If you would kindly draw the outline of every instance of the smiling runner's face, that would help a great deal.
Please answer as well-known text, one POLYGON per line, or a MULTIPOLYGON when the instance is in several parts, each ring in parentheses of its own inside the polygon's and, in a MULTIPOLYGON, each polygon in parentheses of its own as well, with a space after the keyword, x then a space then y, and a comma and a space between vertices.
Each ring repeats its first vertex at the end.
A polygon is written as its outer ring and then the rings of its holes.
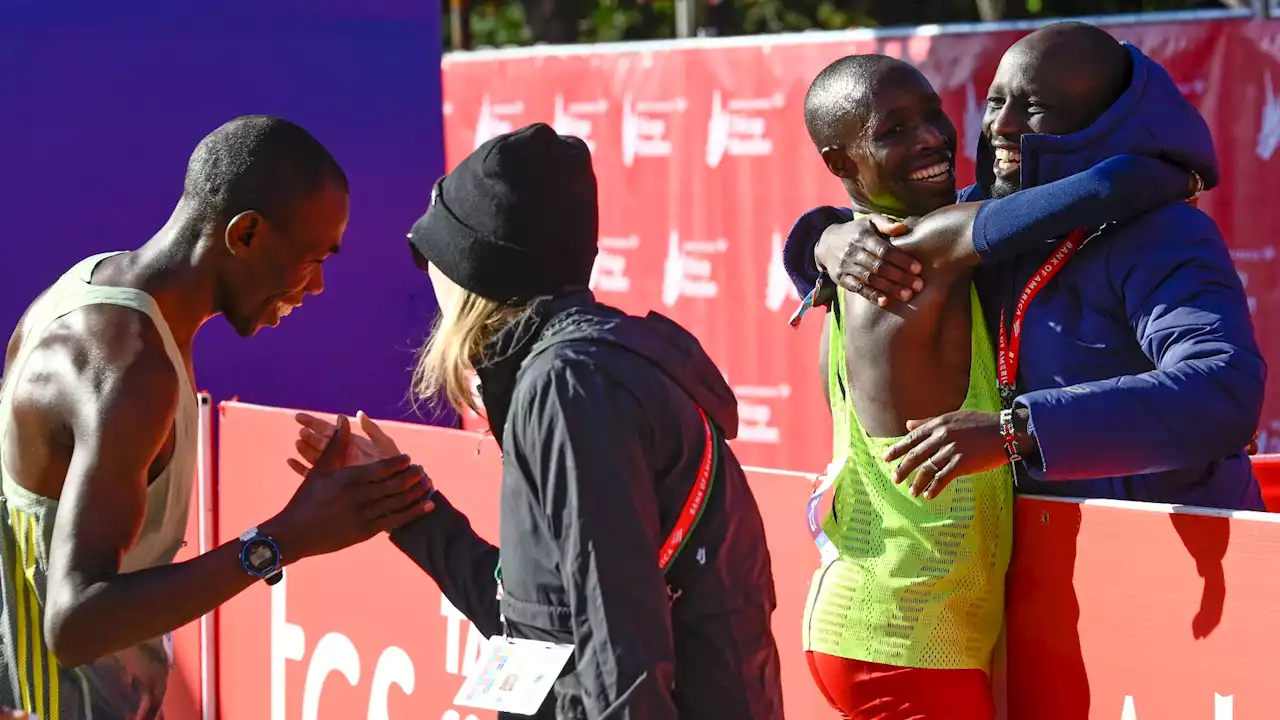
POLYGON ((942 108, 941 100, 928 81, 917 69, 905 63, 885 64, 871 80, 859 112, 847 122, 842 132, 841 149, 848 162, 839 168, 853 199, 867 209, 895 216, 922 215, 955 202, 955 176, 953 162, 957 141, 956 128, 942 108))

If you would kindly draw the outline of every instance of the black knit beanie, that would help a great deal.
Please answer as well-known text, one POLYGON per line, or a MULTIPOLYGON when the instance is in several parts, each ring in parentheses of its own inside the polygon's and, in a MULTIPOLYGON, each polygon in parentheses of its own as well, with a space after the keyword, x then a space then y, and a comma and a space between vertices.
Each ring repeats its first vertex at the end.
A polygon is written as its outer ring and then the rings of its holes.
POLYGON ((501 302, 521 302, 539 296, 587 287, 597 250, 598 222, 597 187, 589 149, 578 137, 558 135, 549 125, 538 123, 488 140, 436 184, 428 212, 415 223, 408 237, 413 248, 463 289, 501 302))

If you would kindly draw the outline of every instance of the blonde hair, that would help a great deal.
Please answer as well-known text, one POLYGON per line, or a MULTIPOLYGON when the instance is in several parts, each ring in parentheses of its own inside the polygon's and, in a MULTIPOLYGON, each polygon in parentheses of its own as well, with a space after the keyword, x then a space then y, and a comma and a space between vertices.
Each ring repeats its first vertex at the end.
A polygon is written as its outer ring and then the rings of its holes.
POLYGON ((418 354, 411 384, 411 397, 415 403, 424 400, 435 402, 442 399, 460 413, 466 408, 482 415, 471 390, 470 379, 486 345, 528 308, 524 305, 513 306, 460 289, 460 296, 451 314, 443 309, 428 339, 418 354))

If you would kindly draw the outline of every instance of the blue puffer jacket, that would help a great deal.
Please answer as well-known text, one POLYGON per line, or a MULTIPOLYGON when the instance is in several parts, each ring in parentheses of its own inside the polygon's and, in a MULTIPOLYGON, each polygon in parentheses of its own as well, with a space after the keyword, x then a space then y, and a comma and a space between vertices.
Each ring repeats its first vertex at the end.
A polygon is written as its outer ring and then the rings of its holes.
MULTIPOLYGON (((1260 419, 1266 373, 1242 286, 1217 226, 1207 215, 1184 203, 1173 203, 1104 227, 1037 296, 1024 318, 1018 404, 1029 409, 1041 459, 1022 474, 1020 493, 1119 499, 1235 509, 1264 509, 1246 450, 1260 419)), ((1019 292, 1056 245, 1048 236, 1030 237, 1024 229, 1063 228, 1067 199, 1077 199, 1076 225, 1094 227, 1107 218, 1128 217, 1132 199, 1150 200, 1150 187, 1110 183, 1099 189, 1099 171, 1089 169, 1107 158, 1113 180, 1122 154, 1130 164, 1157 158, 1197 171, 1211 188, 1219 179, 1217 160, 1208 126, 1161 66, 1135 47, 1127 46, 1135 62, 1130 89, 1092 126, 1071 136, 1027 135, 1022 138, 1022 192, 984 205, 975 224, 975 244, 985 263, 974 277, 994 336, 1003 306, 1011 308, 1019 292), (1069 198, 1047 192, 1049 184, 1074 190, 1069 198)), ((796 286, 805 293, 815 279, 809 259, 824 227, 845 215, 830 207, 809 212, 793 229, 787 253, 796 286)), ((961 192, 960 201, 983 200, 982 190, 976 185, 961 192)), ((979 171, 991 172, 990 149, 979 152, 979 171)))

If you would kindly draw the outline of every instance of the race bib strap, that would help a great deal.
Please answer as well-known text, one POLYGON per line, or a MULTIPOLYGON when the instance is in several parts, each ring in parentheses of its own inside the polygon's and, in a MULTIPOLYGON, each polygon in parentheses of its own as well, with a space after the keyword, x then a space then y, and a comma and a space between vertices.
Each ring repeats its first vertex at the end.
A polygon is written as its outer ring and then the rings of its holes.
POLYGON ((1011 409, 1016 395, 1016 380, 1020 359, 1021 334, 1026 312, 1032 301, 1049 281, 1053 279, 1074 255, 1087 241, 1086 230, 1080 229, 1070 234, 1043 265, 1038 268, 1020 294, 1013 311, 1011 325, 1006 327, 1006 312, 1003 307, 1001 311, 997 353, 997 373, 1001 401, 1003 409, 1011 409))
POLYGON ((808 529, 820 555, 823 567, 834 561, 839 555, 838 550, 824 530, 822 524, 823 520, 830 511, 834 501, 834 484, 844 464, 842 460, 832 462, 823 474, 814 479, 813 488, 806 509, 808 529))

